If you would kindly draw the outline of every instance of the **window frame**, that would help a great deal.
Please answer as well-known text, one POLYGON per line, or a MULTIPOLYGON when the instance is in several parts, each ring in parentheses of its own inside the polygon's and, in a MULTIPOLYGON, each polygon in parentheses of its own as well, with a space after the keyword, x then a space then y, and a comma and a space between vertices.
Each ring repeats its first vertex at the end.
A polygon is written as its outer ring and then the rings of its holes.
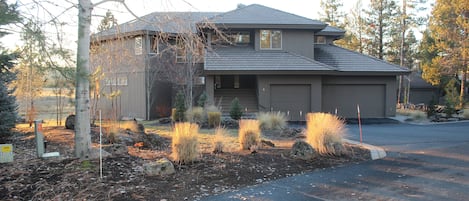
POLYGON ((259 32, 259 48, 262 50, 282 50, 283 48, 283 34, 282 30, 272 29, 261 29, 259 32), (268 31, 269 33, 269 47, 267 48, 263 47, 262 40, 262 36, 264 31, 268 31), (279 32, 280 34, 280 47, 278 48, 274 48, 273 45, 274 44, 273 39, 274 32, 279 32))
POLYGON ((138 36, 134 38, 134 54, 137 55, 142 55, 143 53, 143 38, 144 37, 138 36))
POLYGON ((320 36, 315 36, 315 38, 314 43, 317 44, 325 44, 327 43, 327 39, 326 36, 324 36, 318 35, 320 36), (319 40, 319 38, 323 39, 324 40, 319 40))

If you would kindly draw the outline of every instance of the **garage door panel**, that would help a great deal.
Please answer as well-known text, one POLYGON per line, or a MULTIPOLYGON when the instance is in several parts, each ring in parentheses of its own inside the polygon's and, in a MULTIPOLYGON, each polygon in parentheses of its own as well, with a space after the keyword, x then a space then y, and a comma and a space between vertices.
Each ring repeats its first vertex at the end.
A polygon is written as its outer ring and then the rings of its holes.
POLYGON ((270 97, 271 109, 274 111, 279 111, 289 114, 289 120, 298 121, 303 121, 304 117, 307 112, 311 111, 311 85, 271 85, 271 93, 270 97))
POLYGON ((357 105, 360 105, 361 116, 367 118, 381 118, 385 116, 385 85, 324 85, 323 90, 323 111, 328 112, 333 112, 337 109, 339 115, 348 118, 357 118, 357 105))

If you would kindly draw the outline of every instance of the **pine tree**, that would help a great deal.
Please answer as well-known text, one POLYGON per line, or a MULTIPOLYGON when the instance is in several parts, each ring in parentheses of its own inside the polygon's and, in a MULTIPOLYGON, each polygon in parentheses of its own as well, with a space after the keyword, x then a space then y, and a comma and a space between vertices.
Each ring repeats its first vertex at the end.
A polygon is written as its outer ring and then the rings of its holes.
POLYGON ((0 140, 4 137, 8 136, 10 133, 10 129, 14 127, 15 125, 16 120, 17 116, 17 108, 16 101, 15 97, 11 95, 13 90, 9 90, 5 84, 5 82, 1 81, 0 84, 0 140))
MULTIPOLYGON (((14 96, 12 96, 13 90, 9 90, 7 86, 9 83, 15 79, 15 75, 11 69, 14 65, 14 60, 18 57, 18 53, 9 53, 3 50, 3 47, 0 46, 0 139, 6 137, 10 134, 10 130, 15 126, 17 115, 17 111, 16 100, 14 96)), ((0 0, 0 37, 1 37, 9 33, 3 29, 2 26, 14 23, 20 21, 19 15, 16 4, 7 4, 6 0, 0 0)))
POLYGON ((230 116, 232 119, 239 120, 241 117, 243 113, 242 111, 242 107, 241 106, 238 98, 235 98, 231 103, 230 112, 230 116))
POLYGON ((180 90, 176 96, 175 109, 175 110, 173 118, 174 121, 182 121, 184 120, 186 108, 185 103, 185 97, 183 92, 181 91, 180 90))

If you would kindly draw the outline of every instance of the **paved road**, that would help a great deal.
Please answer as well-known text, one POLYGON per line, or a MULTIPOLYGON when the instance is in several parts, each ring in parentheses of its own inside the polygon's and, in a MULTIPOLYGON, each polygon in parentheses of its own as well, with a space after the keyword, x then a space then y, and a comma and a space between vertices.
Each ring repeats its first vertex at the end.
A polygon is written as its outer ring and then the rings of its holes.
MULTIPOLYGON (((303 175, 286 178, 243 189, 239 191, 206 198, 205 200, 260 200, 264 201, 273 200, 403 200, 469 200, 469 122, 460 123, 433 125, 385 124, 363 126, 363 139, 365 143, 381 146, 386 149, 388 156, 384 159, 311 172, 303 175)), ((359 140, 358 125, 349 125, 349 139, 359 140)))

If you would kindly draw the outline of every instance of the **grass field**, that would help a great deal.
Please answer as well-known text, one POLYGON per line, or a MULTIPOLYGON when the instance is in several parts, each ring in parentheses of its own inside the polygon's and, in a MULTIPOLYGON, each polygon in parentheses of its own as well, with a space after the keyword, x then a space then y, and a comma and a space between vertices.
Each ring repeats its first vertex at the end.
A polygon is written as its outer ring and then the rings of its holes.
MULTIPOLYGON (((70 114, 74 113, 75 106, 72 101, 74 98, 74 94, 67 96, 67 94, 62 94, 62 96, 59 96, 54 92, 57 91, 53 88, 43 88, 40 96, 34 99, 34 103, 35 115, 34 119, 39 120, 39 119, 44 120, 45 124, 52 126, 60 125, 64 125, 66 117, 70 114), (58 102, 59 97, 60 97, 62 101, 63 109, 61 117, 57 123, 58 114, 58 110, 57 109, 59 101, 58 102)), ((18 108, 18 113, 22 118, 26 119, 28 109, 31 103, 27 101, 17 98, 18 108)), ((60 117, 60 112, 58 116, 60 117)))

